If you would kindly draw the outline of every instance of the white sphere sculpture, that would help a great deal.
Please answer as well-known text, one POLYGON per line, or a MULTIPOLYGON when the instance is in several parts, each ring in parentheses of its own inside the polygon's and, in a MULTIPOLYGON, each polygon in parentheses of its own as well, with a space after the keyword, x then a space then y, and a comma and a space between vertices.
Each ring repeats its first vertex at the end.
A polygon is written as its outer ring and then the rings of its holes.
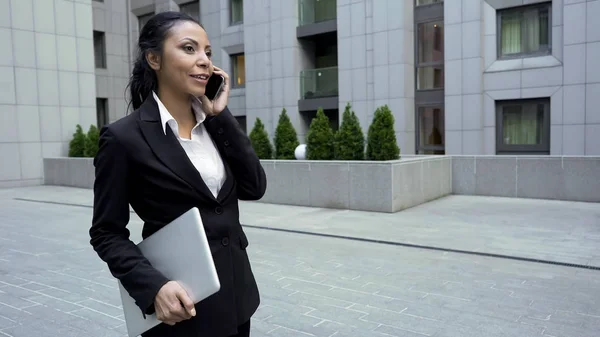
POLYGON ((306 144, 301 144, 295 148, 295 156, 297 160, 305 160, 306 158, 306 144))

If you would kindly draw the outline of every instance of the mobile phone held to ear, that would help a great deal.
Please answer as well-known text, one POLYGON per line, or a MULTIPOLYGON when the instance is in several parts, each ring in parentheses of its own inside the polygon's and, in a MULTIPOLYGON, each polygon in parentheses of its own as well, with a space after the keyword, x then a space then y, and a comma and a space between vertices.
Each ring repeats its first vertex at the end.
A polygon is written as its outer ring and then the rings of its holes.
POLYGON ((205 91, 205 95, 208 99, 212 101, 213 100, 218 96, 224 84, 224 76, 213 73, 209 79, 206 86, 205 91))

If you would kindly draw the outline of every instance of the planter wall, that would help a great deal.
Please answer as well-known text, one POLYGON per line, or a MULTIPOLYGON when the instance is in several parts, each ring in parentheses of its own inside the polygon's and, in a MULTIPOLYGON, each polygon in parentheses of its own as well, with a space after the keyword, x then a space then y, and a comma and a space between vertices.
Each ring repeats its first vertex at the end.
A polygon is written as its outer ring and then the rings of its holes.
POLYGON ((384 162, 356 161, 294 161, 266 160, 262 161, 268 178, 267 192, 261 202, 270 203, 383 212, 394 212, 451 194, 452 188, 451 157, 427 157, 384 162))
POLYGON ((573 201, 600 202, 600 157, 588 156, 557 156, 453 156, 453 194, 508 197, 547 199, 573 201))
POLYGON ((76 187, 83 188, 93 188, 93 185, 95 177, 93 162, 93 158, 77 158, 60 157, 56 158, 44 158, 44 185, 52 185, 76 187))
MULTIPOLYGON (((504 156, 412 156, 396 161, 381 162, 359 161, 330 161, 262 160, 268 179, 267 191, 261 202, 278 204, 385 212, 395 212, 451 194, 548 199, 573 201, 600 202, 600 157, 504 156)), ((94 175, 93 158, 44 158, 44 184, 89 188, 93 187, 94 175)))

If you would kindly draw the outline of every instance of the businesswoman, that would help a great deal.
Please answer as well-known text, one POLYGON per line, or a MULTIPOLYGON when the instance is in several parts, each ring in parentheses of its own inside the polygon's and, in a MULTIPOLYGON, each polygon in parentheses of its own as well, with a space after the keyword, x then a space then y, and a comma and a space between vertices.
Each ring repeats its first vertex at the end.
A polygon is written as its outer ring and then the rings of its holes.
POLYGON ((140 315, 155 314, 162 323, 142 336, 199 336, 206 337, 249 336, 250 319, 259 304, 259 293, 246 251, 248 242, 239 221, 238 200, 258 200, 266 191, 266 176, 248 138, 227 108, 230 85, 229 75, 211 63, 211 48, 207 34, 200 24, 188 15, 176 12, 166 12, 155 15, 141 30, 138 45, 139 51, 129 85, 134 112, 102 129, 95 164, 94 205, 90 243, 115 277, 119 279, 140 308, 140 315), (129 204, 144 222, 142 237, 147 237, 194 206, 198 207, 204 224, 221 285, 219 292, 194 305, 178 283, 167 278, 153 267, 129 238, 128 224, 130 217, 129 204), (208 77, 214 73, 226 78, 221 94, 211 101, 204 96, 208 77))

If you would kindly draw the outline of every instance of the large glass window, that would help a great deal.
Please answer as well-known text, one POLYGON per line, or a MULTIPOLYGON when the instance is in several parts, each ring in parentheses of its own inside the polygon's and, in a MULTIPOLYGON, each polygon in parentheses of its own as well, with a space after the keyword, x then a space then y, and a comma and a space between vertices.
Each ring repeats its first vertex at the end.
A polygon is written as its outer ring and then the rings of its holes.
POLYGON ((200 10, 199 1, 195 1, 190 3, 184 4, 180 6, 180 12, 185 13, 193 17, 195 20, 200 21, 200 10))
POLYGON ((444 30, 443 21, 422 23, 418 24, 417 41, 417 90, 440 89, 444 87, 444 30))
POLYGON ((497 102, 497 152, 502 153, 521 152, 541 154, 549 154, 550 148, 550 121, 550 103, 549 99, 537 99, 529 100, 501 101, 497 102))
POLYGON ((232 72, 233 76, 233 87, 241 87, 245 86, 245 55, 243 54, 231 55, 232 72))
POLYGON ((232 25, 237 24, 241 24, 243 21, 243 0, 231 0, 230 3, 230 21, 232 25))
POLYGON ((106 69, 106 50, 105 33, 98 31, 93 31, 94 54, 95 60, 95 68, 106 69))
POLYGON ((422 106, 417 108, 417 123, 418 131, 417 135, 418 139, 418 154, 438 154, 443 155, 445 152, 445 130, 444 111, 442 106, 422 106))
POLYGON ((514 8, 498 11, 498 57, 502 58, 519 57, 527 55, 542 55, 549 54, 551 50, 551 3, 544 3, 535 5, 514 8))

